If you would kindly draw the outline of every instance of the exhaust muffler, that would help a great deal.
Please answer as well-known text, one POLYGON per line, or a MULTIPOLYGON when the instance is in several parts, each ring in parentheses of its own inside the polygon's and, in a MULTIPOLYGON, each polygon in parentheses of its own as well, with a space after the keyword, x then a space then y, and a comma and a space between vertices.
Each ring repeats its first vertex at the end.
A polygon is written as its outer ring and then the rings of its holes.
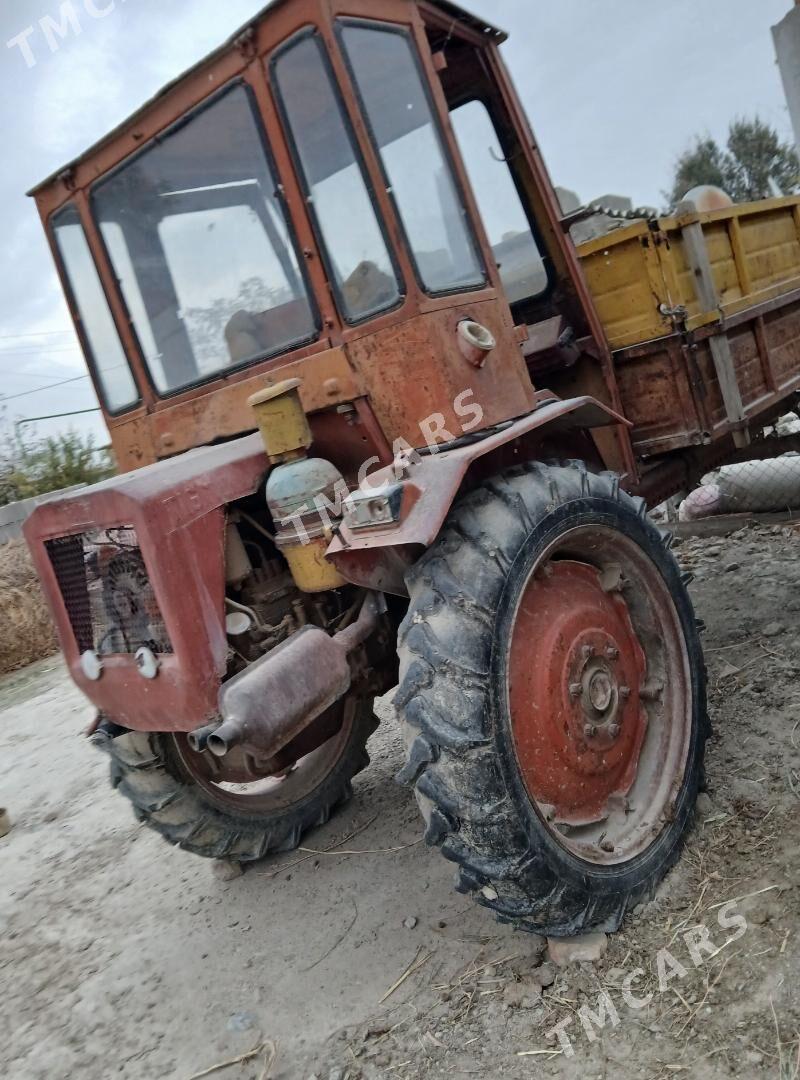
POLYGON ((222 757, 238 744, 245 743, 269 759, 273 757, 348 691, 352 682, 348 655, 369 637, 376 627, 380 601, 375 594, 368 594, 356 622, 331 637, 319 627, 306 626, 224 685, 220 690, 219 705, 222 723, 207 735, 204 746, 216 756, 222 757))

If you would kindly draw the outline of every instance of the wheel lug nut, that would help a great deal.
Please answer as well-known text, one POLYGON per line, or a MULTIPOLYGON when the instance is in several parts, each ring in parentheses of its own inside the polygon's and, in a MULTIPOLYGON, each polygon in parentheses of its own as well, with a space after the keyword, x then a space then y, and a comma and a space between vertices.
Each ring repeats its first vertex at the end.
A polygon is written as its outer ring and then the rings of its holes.
POLYGON ((609 734, 612 738, 616 738, 620 733, 620 725, 616 723, 610 725, 608 730, 609 734))
POLYGON ((583 689, 581 683, 574 683, 570 684, 569 691, 571 697, 577 697, 581 695, 583 689))
POLYGON ((659 680, 653 680, 652 682, 646 683, 640 687, 639 695, 642 700, 649 701, 654 701, 659 698, 664 688, 664 684, 659 680))
POLYGON ((591 724, 587 724, 584 728, 584 734, 586 738, 593 738, 597 734, 597 730, 596 726, 591 724))
POLYGON ((621 698, 626 699, 630 697, 631 692, 630 687, 624 685, 619 687, 619 694, 621 698))
POLYGON ((616 647, 609 645, 605 651, 606 658, 612 661, 618 659, 619 655, 619 651, 616 647))
POLYGON ((591 645, 587 644, 582 647, 581 651, 583 659, 586 660, 590 659, 595 653, 595 648, 591 645))

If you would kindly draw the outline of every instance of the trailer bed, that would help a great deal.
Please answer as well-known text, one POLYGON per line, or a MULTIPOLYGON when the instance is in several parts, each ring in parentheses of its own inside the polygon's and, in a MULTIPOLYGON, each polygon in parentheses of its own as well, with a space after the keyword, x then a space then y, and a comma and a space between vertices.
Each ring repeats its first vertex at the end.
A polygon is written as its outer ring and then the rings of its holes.
POLYGON ((708 443, 730 436, 738 448, 750 442, 749 429, 785 410, 785 404, 800 387, 800 196, 740 205, 722 210, 638 222, 580 246, 578 252, 613 354, 615 373, 626 417, 633 423, 632 437, 635 453, 641 458, 708 443))

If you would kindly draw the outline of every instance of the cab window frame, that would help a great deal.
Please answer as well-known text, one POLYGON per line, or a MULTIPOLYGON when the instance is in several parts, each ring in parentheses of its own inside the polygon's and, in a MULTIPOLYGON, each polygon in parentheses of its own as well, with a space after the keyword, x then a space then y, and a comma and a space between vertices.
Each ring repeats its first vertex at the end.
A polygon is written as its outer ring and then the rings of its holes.
POLYGON ((118 297, 123 308, 147 383, 157 400, 166 401, 217 382, 223 383, 231 377, 255 366, 313 345, 320 341, 324 329, 318 297, 312 285, 294 219, 290 209, 274 153, 270 144, 264 117, 252 85, 239 74, 199 102, 185 114, 152 137, 95 181, 88 190, 89 211, 114 279, 118 297), (307 336, 289 346, 283 345, 240 362, 231 364, 171 390, 161 391, 157 385, 112 260, 95 206, 95 194, 101 187, 150 150, 183 128, 237 88, 243 88, 270 177, 276 184, 274 195, 286 226, 289 244, 297 264, 297 273, 305 290, 312 322, 312 330, 307 336))
MULTIPOLYGON (((505 144, 495 115, 494 102, 484 94, 473 94, 447 108, 450 116, 460 108, 476 103, 481 104, 485 109, 500 149, 504 156, 508 172, 518 196, 534 241, 542 260, 547 280, 545 288, 538 293, 508 303, 513 311, 544 301, 551 295, 556 286, 558 276, 548 247, 543 238, 542 232, 527 193, 516 171, 509 166, 509 161, 513 156, 513 150, 509 156, 509 147, 505 144)), ((468 178, 470 173, 454 128, 454 137, 459 145, 459 150, 468 178)), ((517 136, 517 142, 521 146, 521 142, 517 136)), ((478 199, 475 192, 476 204, 478 199)))
POLYGON ((98 281, 137 395, 131 402, 117 408, 111 407, 104 381, 85 328, 84 318, 56 234, 59 216, 73 211, 91 254, 91 248, 85 222, 76 198, 72 197, 49 214, 46 225, 47 233, 57 271, 68 306, 73 324, 86 364, 92 385, 100 403, 102 412, 110 418, 122 417, 143 407, 143 395, 135 366, 132 362, 112 306, 108 289, 101 269, 92 257, 91 261, 97 274, 98 281))
POLYGON ((408 301, 407 283, 396 250, 377 196, 375 186, 336 73, 328 47, 319 27, 311 24, 294 33, 271 52, 266 62, 269 85, 277 110, 298 185, 305 201, 305 205, 326 277, 339 314, 346 327, 354 329, 374 320, 401 310, 408 301), (278 62, 297 45, 306 40, 312 40, 320 56, 321 65, 328 80, 353 152, 354 162, 361 176, 398 288, 398 299, 391 304, 354 318, 347 314, 347 307, 337 273, 314 202, 276 71, 278 62))
POLYGON ((494 288, 478 230, 470 209, 463 181, 446 134, 438 105, 432 93, 418 43, 410 26, 351 16, 340 16, 335 19, 335 33, 339 49, 343 57, 357 103, 369 136, 370 143, 377 159, 386 191, 391 203, 413 272, 416 284, 423 295, 432 299, 471 294, 494 288), (344 38, 346 28, 356 28, 389 33, 401 37, 408 42, 413 62, 420 79, 425 99, 430 109, 433 127, 461 207, 466 228, 466 238, 474 253, 482 278, 481 282, 439 290, 430 289, 425 282, 419 264, 418 256, 411 241, 383 156, 344 38))

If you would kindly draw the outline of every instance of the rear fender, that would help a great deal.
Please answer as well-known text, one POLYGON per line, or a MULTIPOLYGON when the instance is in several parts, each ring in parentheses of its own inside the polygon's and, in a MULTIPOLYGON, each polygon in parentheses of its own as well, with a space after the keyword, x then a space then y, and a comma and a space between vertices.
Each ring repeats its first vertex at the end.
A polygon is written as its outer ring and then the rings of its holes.
MULTIPOLYGON (((588 396, 564 400, 548 399, 534 412, 500 431, 476 442, 426 455, 409 465, 404 480, 399 522, 360 530, 351 528, 344 521, 326 553, 345 577, 354 584, 405 596, 404 572, 438 536, 453 504, 471 473, 479 470, 486 476, 507 466, 535 459, 543 441, 557 436, 561 444, 575 446, 574 457, 585 447, 585 435, 590 429, 618 425, 630 427, 630 423, 602 403, 588 396)), ((366 483, 377 490, 383 485, 398 483, 398 467, 394 464, 370 475, 366 483)))

